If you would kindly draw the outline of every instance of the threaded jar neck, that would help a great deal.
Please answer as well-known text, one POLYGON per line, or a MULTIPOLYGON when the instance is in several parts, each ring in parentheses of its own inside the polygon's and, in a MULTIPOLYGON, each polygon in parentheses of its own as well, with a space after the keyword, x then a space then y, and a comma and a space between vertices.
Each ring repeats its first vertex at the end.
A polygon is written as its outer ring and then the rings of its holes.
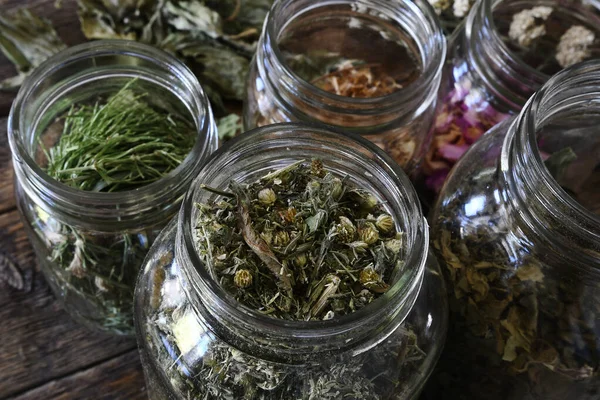
POLYGON ((554 249, 565 257, 576 256, 578 261, 572 267, 598 273, 600 266, 600 210, 591 198, 597 198, 598 190, 593 181, 597 175, 597 165, 600 161, 600 136, 596 127, 600 121, 600 62, 595 60, 578 64, 562 71, 550 79, 528 102, 510 128, 503 146, 500 164, 500 174, 506 185, 505 200, 513 204, 516 214, 524 221, 526 226, 537 238, 553 244, 554 249), (562 154, 572 154, 563 168, 555 168, 561 161, 553 162, 548 158, 562 154), (579 187, 583 194, 576 193, 579 187))
POLYGON ((552 8, 587 26, 596 27, 600 26, 600 19, 578 2, 564 2, 552 0, 529 2, 524 2, 520 0, 482 0, 477 2, 465 22, 465 35, 454 40, 464 40, 464 45, 468 60, 485 86, 504 110, 516 112, 521 109, 528 99, 537 90, 548 80, 550 76, 530 66, 509 48, 503 40, 494 19, 494 13, 499 7, 514 14, 528 8, 544 6, 552 8))
POLYGON ((434 11, 427 2, 372 0, 365 1, 345 0, 331 0, 316 2, 308 0, 276 0, 269 14, 259 42, 256 56, 259 75, 274 99, 279 109, 291 119, 310 122, 317 121, 334 128, 342 127, 346 130, 353 130, 360 134, 378 133, 393 122, 405 119, 409 121, 424 113, 435 101, 446 51, 446 41, 434 11), (388 95, 366 98, 344 96, 324 90, 301 78, 292 68, 286 57, 282 42, 286 37, 293 36, 295 30, 326 20, 325 25, 336 26, 335 38, 325 37, 322 41, 343 42, 340 47, 346 49, 354 47, 350 52, 355 56, 360 52, 366 60, 379 51, 364 43, 356 44, 361 40, 342 32, 363 29, 378 32, 377 36, 394 45, 402 46, 415 55, 414 60, 420 69, 419 76, 406 86, 388 95), (407 39, 401 43, 399 37, 407 39))
POLYGON ((70 48, 52 57, 35 70, 22 86, 12 107, 8 122, 8 132, 17 178, 25 191, 40 208, 52 208, 45 211, 61 215, 64 221, 79 226, 89 226, 95 229, 127 229, 164 220, 166 215, 172 214, 193 178, 207 157, 217 146, 216 130, 208 100, 195 76, 185 65, 170 55, 150 46, 123 40, 107 40, 92 42, 70 48), (109 193, 79 190, 61 183, 51 177, 38 165, 37 156, 41 136, 51 123, 65 113, 74 104, 93 101, 99 96, 111 95, 135 78, 148 96, 160 98, 162 102, 174 101, 168 105, 188 115, 193 122, 196 136, 194 147, 180 165, 168 174, 153 183, 128 191, 109 193))
POLYGON ((378 148, 363 138, 332 133, 321 129, 298 124, 279 124, 257 129, 235 139, 217 151, 207 164, 188 193, 179 216, 179 229, 177 235, 178 263, 183 266, 183 276, 189 289, 187 294, 199 316, 222 340, 248 353, 267 360, 295 364, 322 361, 325 356, 346 352, 356 354, 375 346, 396 330, 410 312, 420 290, 428 248, 427 224, 423 217, 417 196, 407 177, 395 163, 378 148), (253 182, 270 171, 300 160, 309 160, 314 157, 321 159, 328 171, 344 176, 386 202, 386 211, 394 217, 405 238, 405 268, 393 278, 390 290, 368 305, 356 312, 326 321, 291 321, 272 318, 242 305, 222 289, 198 256, 193 233, 198 214, 196 203, 205 203, 212 195, 199 187, 201 183, 224 190, 230 181, 253 182))

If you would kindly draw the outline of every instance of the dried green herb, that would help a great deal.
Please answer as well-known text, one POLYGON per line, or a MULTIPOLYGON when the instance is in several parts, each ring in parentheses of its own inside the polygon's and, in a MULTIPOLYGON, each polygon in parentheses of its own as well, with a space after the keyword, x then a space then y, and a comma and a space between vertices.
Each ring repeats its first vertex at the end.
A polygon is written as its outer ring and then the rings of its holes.
POLYGON ((394 220, 372 194, 353 186, 324 169, 320 161, 314 160, 311 164, 298 162, 271 173, 252 184, 230 184, 228 192, 215 191, 225 196, 207 204, 199 204, 200 215, 196 232, 199 254, 211 269, 216 280, 242 304, 276 318, 299 320, 328 319, 356 311, 387 291, 392 278, 403 268, 402 253, 402 234, 396 231, 394 220))
POLYGON ((198 335, 206 329, 195 318, 193 310, 189 304, 165 308, 156 314, 150 323, 152 334, 147 340, 159 349, 158 362, 166 372, 170 384, 180 396, 186 399, 228 400, 233 399, 264 400, 311 400, 315 399, 382 400, 391 398, 398 393, 398 388, 408 383, 402 378, 413 375, 426 355, 419 347, 418 337, 410 327, 402 328, 390 338, 371 350, 349 359, 340 359, 333 356, 317 365, 295 366, 268 362, 240 351, 214 338, 200 354, 197 347, 198 335), (175 353, 168 353, 163 346, 174 349, 175 353))
MULTIPOLYGON (((115 94, 104 100, 99 100, 93 104, 76 104, 57 122, 63 124, 62 133, 55 144, 48 149, 42 148, 47 159, 46 172, 54 179, 75 188, 86 191, 107 192, 131 190, 158 180, 178 166, 188 154, 195 142, 196 132, 191 122, 150 105, 146 100, 147 95, 135 93, 136 79, 130 81, 115 94)), ((52 280, 64 297, 77 296, 81 301, 74 300, 75 307, 86 308, 75 312, 108 330, 130 334, 133 330, 133 291, 138 270, 149 248, 161 226, 152 226, 125 232, 99 232, 86 230, 60 222, 37 206, 35 212, 37 216, 34 226, 49 252, 47 259, 50 264, 46 272, 56 277, 52 280)))
POLYGON ((92 105, 74 105, 63 118, 64 124, 63 131, 58 142, 45 152, 48 161, 46 172, 55 179, 72 187, 88 191, 107 192, 129 190, 156 181, 177 167, 184 159, 194 145, 196 137, 193 125, 188 121, 153 108, 145 101, 146 94, 135 94, 132 88, 137 80, 132 80, 103 104, 98 102, 92 105))
POLYGON ((46 19, 38 17, 28 9, 19 9, 15 11, 0 14, 0 49, 17 68, 18 75, 4 80, 0 82, 0 90, 18 88, 29 73, 48 58, 66 47, 57 35, 50 22, 46 19))
POLYGON ((265 18, 273 0, 228 0, 212 1, 190 0, 185 1, 173 0, 112 1, 104 0, 79 0, 79 14, 83 32, 88 39, 111 38, 122 38, 144 42, 171 52, 186 62, 197 75, 202 83, 209 88, 207 91, 211 99, 217 106, 222 104, 221 97, 228 99, 242 100, 244 96, 244 86, 250 58, 253 54, 265 18))

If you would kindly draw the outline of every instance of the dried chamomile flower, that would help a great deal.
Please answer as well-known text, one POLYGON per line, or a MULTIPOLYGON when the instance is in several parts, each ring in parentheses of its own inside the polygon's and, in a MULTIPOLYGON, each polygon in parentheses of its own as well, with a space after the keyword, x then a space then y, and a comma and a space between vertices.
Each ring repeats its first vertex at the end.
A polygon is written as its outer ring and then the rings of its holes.
POLYGON ((442 13, 450 8, 452 3, 451 0, 428 0, 430 5, 433 7, 437 15, 441 15, 442 13))
POLYGON ((466 16, 471 8, 472 4, 470 0, 455 0, 453 4, 453 12, 454 16, 458 18, 462 18, 466 16))
POLYGON ((595 34, 590 30, 580 25, 576 25, 569 28, 561 37, 556 49, 556 59, 561 67, 565 68, 587 59, 591 54, 589 46, 593 44, 595 40, 595 34))
POLYGON ((274 204, 277 198, 277 197, 275 193, 272 189, 268 188, 260 190, 257 197, 259 201, 263 204, 268 206, 274 204))
POLYGON ((382 232, 386 233, 391 231, 393 229, 394 225, 394 221, 392 217, 388 214, 382 214, 377 217, 376 224, 377 228, 382 232))
POLYGON ((336 227, 336 232, 338 237, 341 242, 345 243, 349 243, 354 240, 354 236, 356 232, 356 228, 350 219, 344 216, 340 216, 339 219, 340 223, 336 227))
POLYGON ((240 269, 238 270, 237 270, 234 276, 234 283, 237 287, 241 288, 245 288, 250 286, 252 283, 253 279, 252 275, 250 271, 246 269, 240 269))
POLYGON ((540 6, 539 6, 523 10, 513 15, 512 21, 509 30, 509 37, 520 45, 527 47, 536 39, 545 35, 546 33, 546 28, 544 23, 553 11, 552 7, 540 6))
POLYGON ((376 243, 379 239, 379 234, 377 228, 371 223, 365 223, 361 226, 360 226, 358 231, 360 240, 368 245, 376 243))

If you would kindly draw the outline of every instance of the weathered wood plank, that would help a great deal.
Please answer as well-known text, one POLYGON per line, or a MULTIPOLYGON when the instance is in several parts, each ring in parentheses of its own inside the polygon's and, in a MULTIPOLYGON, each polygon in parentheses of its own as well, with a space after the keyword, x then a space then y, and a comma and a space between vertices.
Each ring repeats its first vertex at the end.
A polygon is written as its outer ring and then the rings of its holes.
POLYGON ((13 191, 13 172, 11 158, 11 153, 9 148, 7 136, 6 132, 7 124, 6 118, 0 118, 0 214, 14 208, 15 207, 15 203, 13 191))
MULTIPOLYGON (((43 384, 59 377, 68 375, 101 361, 110 359, 136 347, 134 341, 129 339, 115 338, 91 332, 71 320, 55 299, 42 275, 36 270, 33 252, 27 239, 17 211, 14 210, 0 215, 0 250, 24 270, 26 291, 18 291, 0 283, 0 334, 0 398, 16 394, 43 384)), ((110 379, 108 373, 105 378, 110 379)))
POLYGON ((9 400, 45 400, 49 399, 62 400, 83 399, 138 400, 146 400, 147 398, 144 386, 144 380, 138 356, 137 349, 123 355, 65 378, 50 382, 44 385, 16 396, 9 400))
MULTIPOLYGON (((53 0, 0 0, 0 13, 4 14, 21 7, 27 6, 38 15, 47 18, 53 22, 54 27, 61 38, 69 46, 83 42, 85 38, 81 32, 79 23, 76 11, 77 7, 76 0, 63 0, 60 8, 56 8, 53 0)), ((0 91, 0 117, 8 115, 11 103, 17 92, 4 92, 0 91)), ((15 70, 11 63, 0 52, 0 80, 15 75, 15 70)))

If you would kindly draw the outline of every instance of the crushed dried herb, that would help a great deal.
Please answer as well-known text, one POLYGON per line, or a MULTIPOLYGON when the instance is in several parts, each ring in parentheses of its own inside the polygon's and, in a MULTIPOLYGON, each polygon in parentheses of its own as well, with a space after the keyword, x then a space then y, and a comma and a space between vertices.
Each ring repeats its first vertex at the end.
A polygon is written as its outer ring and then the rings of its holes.
POLYGON ((344 179, 340 179, 324 169, 320 161, 314 160, 311 164, 298 162, 271 173, 252 184, 231 184, 228 192, 217 191, 225 197, 211 203, 198 205, 200 214, 196 231, 199 254, 210 268, 216 280, 242 304, 276 318, 298 320, 329 319, 358 310, 388 290, 390 281, 403 267, 402 257, 403 249, 402 234, 396 231, 395 222, 371 193, 352 186, 344 179))

